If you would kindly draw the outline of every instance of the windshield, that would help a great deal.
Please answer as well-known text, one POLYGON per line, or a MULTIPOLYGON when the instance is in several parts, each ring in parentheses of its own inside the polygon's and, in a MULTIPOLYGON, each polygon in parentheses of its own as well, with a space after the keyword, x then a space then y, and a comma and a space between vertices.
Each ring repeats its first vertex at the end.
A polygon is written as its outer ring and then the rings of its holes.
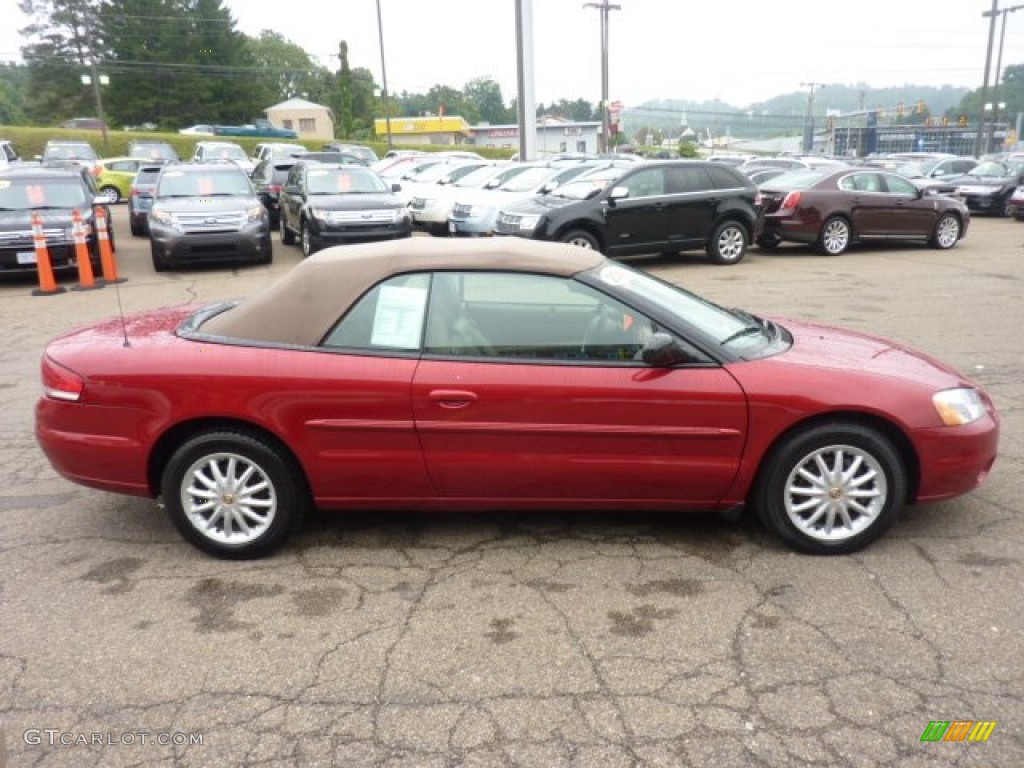
POLYGON ((130 157, 152 160, 179 160, 176 152, 168 145, 147 145, 135 145, 130 152, 130 157))
POLYGON ((81 160, 94 161, 98 158, 95 152, 89 145, 55 145, 46 147, 44 155, 44 160, 81 160))
POLYGON ((245 152, 240 146, 228 145, 226 146, 212 146, 207 149, 204 156, 206 160, 218 159, 237 160, 246 161, 248 158, 245 152))
POLYGON ((661 281, 647 274, 619 264, 603 264, 586 273, 599 284, 607 285, 654 305, 722 345, 725 341, 735 350, 762 348, 771 339, 759 324, 755 332, 751 316, 738 312, 731 312, 709 301, 678 287, 661 281))
POLYGON ((924 172, 922 168, 918 163, 910 162, 898 163, 892 170, 896 173, 911 178, 923 176, 924 172))
POLYGON ((519 171, 516 167, 496 166, 486 166, 475 170, 463 177, 453 184, 453 186, 464 188, 478 188, 483 186, 492 179, 505 179, 510 171, 519 171))
POLYGON ((982 177, 1003 177, 1012 176, 1016 172, 1013 167, 1014 164, 1005 164, 1001 162, 993 161, 988 161, 980 163, 968 173, 968 175, 982 177))
POLYGON ((243 172, 236 170, 215 171, 211 170, 200 173, 186 173, 182 171, 168 170, 161 175, 156 196, 165 197, 195 197, 220 195, 225 196, 252 195, 252 188, 249 179, 243 172))
POLYGON ((381 178, 370 170, 358 167, 342 168, 313 168, 308 171, 308 194, 383 193, 388 192, 389 188, 381 178))
POLYGON ((84 208, 90 205, 92 201, 87 201, 86 192, 82 184, 70 179, 0 179, 0 210, 27 210, 35 208, 84 208))
POLYGON ((403 179, 414 182, 435 182, 449 174, 457 167, 453 164, 445 163, 439 163, 414 169, 404 176, 403 179))
POLYGON ((524 192, 532 190, 541 185, 555 173, 555 169, 546 166, 542 167, 531 167, 525 168, 522 172, 511 177, 504 181, 498 188, 503 191, 514 192, 524 192))
POLYGON ((625 173, 625 168, 607 168, 592 172, 580 178, 575 179, 560 186, 551 195, 568 199, 580 200, 585 199, 596 190, 603 190, 625 173))

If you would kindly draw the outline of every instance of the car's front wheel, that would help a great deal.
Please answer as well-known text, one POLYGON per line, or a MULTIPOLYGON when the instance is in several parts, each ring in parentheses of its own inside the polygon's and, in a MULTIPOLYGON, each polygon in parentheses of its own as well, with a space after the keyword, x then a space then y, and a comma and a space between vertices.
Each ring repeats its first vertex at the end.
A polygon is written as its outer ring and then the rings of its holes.
POLYGON ((107 185, 100 188, 100 195, 103 199, 104 203, 109 204, 113 204, 118 203, 121 199, 120 191, 114 186, 107 185))
POLYGON ((303 221, 301 225, 300 239, 301 243, 301 249, 304 257, 308 257, 320 250, 319 243, 315 238, 307 221, 303 221))
POLYGON ((944 250, 953 247, 960 238, 961 226, 959 218, 950 212, 942 215, 936 223, 930 241, 931 245, 936 248, 944 250))
POLYGON ((818 244, 819 251, 825 255, 833 256, 841 254, 846 251, 850 244, 852 234, 849 222, 843 217, 835 216, 826 220, 820 234, 818 244))
POLYGON ((279 216, 281 242, 285 245, 293 245, 295 242, 295 234, 287 227, 284 215, 279 216))
POLYGON ((718 225, 712 234, 707 245, 707 255, 713 263, 724 265, 738 264, 744 258, 747 247, 747 233, 743 226, 734 221, 727 221, 718 225))
POLYGON ((784 440, 765 457, 756 490, 755 504, 763 522, 795 549, 812 554, 842 554, 859 550, 876 539, 892 524, 905 502, 908 481, 903 462, 891 441, 876 429, 852 423, 837 422, 817 425, 784 440))
POLYGON ((596 238, 592 235, 584 230, 572 230, 565 233, 561 238, 561 242, 587 249, 600 250, 599 244, 596 238))
POLYGON ((304 491, 297 480, 298 470, 290 459, 262 437, 242 431, 215 430, 198 434, 187 441, 175 451, 164 471, 161 487, 164 505, 174 525, 185 538, 198 548, 215 556, 232 559, 246 559, 264 556, 280 546, 301 517, 304 491))
POLYGON ((159 252, 155 244, 151 243, 151 257, 153 269, 157 272, 163 272, 167 270, 169 266, 165 259, 159 252))

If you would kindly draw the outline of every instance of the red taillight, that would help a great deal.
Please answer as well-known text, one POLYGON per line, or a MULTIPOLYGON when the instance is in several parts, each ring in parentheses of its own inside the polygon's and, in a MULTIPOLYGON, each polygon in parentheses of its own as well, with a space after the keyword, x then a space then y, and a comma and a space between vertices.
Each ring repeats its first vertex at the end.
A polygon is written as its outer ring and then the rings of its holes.
POLYGON ((140 193, 138 189, 134 188, 132 188, 130 194, 134 197, 139 196, 140 193))
POLYGON ((75 402, 80 399, 84 390, 84 380, 75 372, 57 363, 47 356, 44 356, 41 366, 41 377, 45 395, 52 399, 75 402))
POLYGON ((281 185, 276 185, 272 184, 267 186, 267 191, 273 193, 279 193, 281 189, 281 185))
POLYGON ((797 191, 792 191, 787 194, 780 207, 778 212, 785 212, 794 210, 799 206, 801 198, 801 192, 797 191))

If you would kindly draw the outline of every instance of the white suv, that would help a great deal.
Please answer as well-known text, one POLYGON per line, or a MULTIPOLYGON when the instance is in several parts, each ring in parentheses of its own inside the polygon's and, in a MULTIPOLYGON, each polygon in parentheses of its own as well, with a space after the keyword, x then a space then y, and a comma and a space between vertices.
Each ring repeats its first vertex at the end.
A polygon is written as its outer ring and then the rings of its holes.
POLYGON ((240 145, 233 142, 219 141, 199 141, 195 147, 192 162, 197 163, 204 163, 224 160, 233 162, 249 174, 254 170, 255 165, 240 145))

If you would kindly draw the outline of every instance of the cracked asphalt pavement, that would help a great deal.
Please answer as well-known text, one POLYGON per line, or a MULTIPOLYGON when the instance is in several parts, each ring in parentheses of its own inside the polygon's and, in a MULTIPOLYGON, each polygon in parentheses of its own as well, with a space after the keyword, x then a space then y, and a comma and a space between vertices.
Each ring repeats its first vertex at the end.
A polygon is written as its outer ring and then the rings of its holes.
POLYGON ((1024 682, 1022 597, 1024 461, 1024 223, 975 217, 965 242, 946 252, 919 247, 863 247, 831 259, 799 247, 752 253, 738 267, 710 267, 698 254, 631 261, 726 305, 871 330, 926 350, 975 377, 990 390, 1002 414, 1001 455, 986 485, 964 498, 908 510, 884 538, 860 554, 826 559, 793 554, 754 520, 656 514, 324 514, 311 518, 281 553, 263 561, 234 563, 206 557, 185 543, 153 502, 79 488, 54 474, 32 434, 40 352, 47 339, 87 321, 155 306, 247 295, 297 263, 299 251, 276 242, 273 266, 152 273, 146 241, 129 237, 123 205, 116 211, 121 287, 32 297, 33 282, 0 281, 0 394, 0 765, 116 768, 120 766, 545 766, 1024 766, 1024 682), (922 733, 934 721, 996 721, 988 742, 921 742, 922 733))

